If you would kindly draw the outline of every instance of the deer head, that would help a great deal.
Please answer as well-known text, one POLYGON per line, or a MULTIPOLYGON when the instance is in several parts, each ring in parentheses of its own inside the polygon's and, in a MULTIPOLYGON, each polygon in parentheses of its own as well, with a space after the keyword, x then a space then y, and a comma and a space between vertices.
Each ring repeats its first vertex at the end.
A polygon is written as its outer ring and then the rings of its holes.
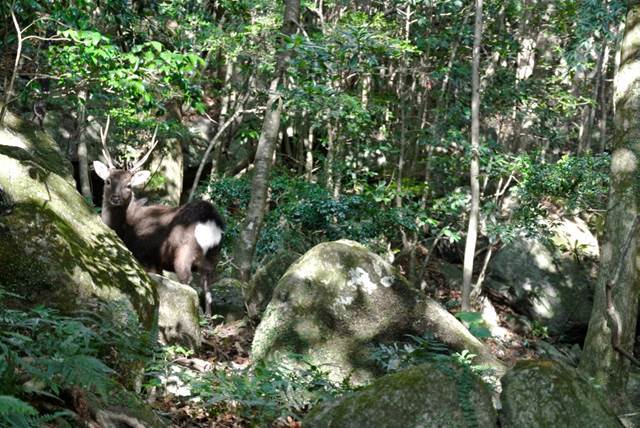
POLYGON ((158 127, 156 126, 152 139, 150 148, 145 155, 135 162, 130 165, 125 164, 124 168, 118 168, 113 161, 109 153, 106 142, 110 122, 110 118, 107 117, 106 127, 100 129, 100 134, 102 146, 102 152, 107 164, 100 161, 94 161, 93 165, 97 174, 104 182, 103 206, 107 204, 114 207, 125 206, 129 204, 132 198, 134 188, 142 188, 149 178, 151 174, 148 170, 141 170, 142 165, 146 162, 149 156, 157 144, 156 136, 158 127))

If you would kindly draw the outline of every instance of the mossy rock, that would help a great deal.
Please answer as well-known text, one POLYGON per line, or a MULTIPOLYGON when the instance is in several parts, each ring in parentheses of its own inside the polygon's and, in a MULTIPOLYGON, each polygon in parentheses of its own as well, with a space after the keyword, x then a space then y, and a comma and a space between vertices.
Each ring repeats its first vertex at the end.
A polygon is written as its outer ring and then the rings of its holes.
POLYGON ((213 314, 220 316, 227 322, 237 321, 245 317, 246 311, 243 294, 247 286, 241 281, 231 278, 224 278, 214 284, 212 288, 213 299, 212 310, 213 314))
POLYGON ((110 384, 108 393, 103 396, 99 396, 87 391, 82 392, 81 397, 83 397, 82 408, 87 414, 81 417, 94 420, 102 427, 131 427, 160 428, 169 426, 169 422, 156 415, 151 407, 143 401, 139 399, 137 395, 125 389, 119 384, 114 382, 110 384))
POLYGON ((550 228, 551 234, 550 243, 538 238, 518 238, 506 245, 492 258, 490 266, 490 277, 485 285, 490 289, 492 294, 499 296, 511 306, 515 311, 548 328, 548 332, 553 336, 563 335, 567 339, 581 344, 587 328, 591 314, 595 284, 593 274, 598 253, 597 239, 589 231, 585 222, 578 218, 563 218, 550 228))
MULTIPOLYGON (((21 119, 9 112, 6 113, 4 124, 4 128, 0 125, 0 153, 22 160, 27 161, 57 175, 74 186, 73 169, 71 163, 63 156, 54 140, 47 134, 36 127, 33 123, 21 119)), ((34 174, 42 173, 36 169, 32 169, 34 174)))
POLYGON ((88 303, 95 300, 117 303, 126 319, 133 317, 148 330, 155 329, 157 320, 157 295, 151 280, 114 232, 102 223, 98 216, 75 189, 69 166, 50 139, 41 131, 27 131, 24 135, 19 133, 27 126, 13 116, 8 115, 8 128, 0 129, 0 199, 4 205, 0 210, 0 285, 23 298, 13 302, 23 306, 43 304, 68 312, 86 308, 88 303))
POLYGON ((194 349, 199 349, 201 342, 201 334, 199 322, 199 301, 197 291, 189 286, 157 274, 150 273, 149 275, 154 281, 157 287, 159 302, 158 330, 160 342, 166 344, 177 344, 194 349))
POLYGON ((497 417, 492 405, 491 394, 487 388, 469 369, 460 367, 448 362, 434 362, 420 365, 400 372, 379 378, 369 385, 334 402, 322 404, 313 409, 303 423, 306 428, 347 428, 374 427, 378 428, 459 427, 497 427, 497 417))
POLYGON ((266 308, 272 297, 273 291, 281 278, 287 270, 301 255, 292 253, 286 251, 275 254, 265 265, 260 267, 252 277, 247 287, 246 300, 247 307, 251 318, 259 318, 266 308))
POLYGON ((573 368, 559 362, 550 360, 537 360, 535 361, 519 361, 502 379, 502 389, 501 400, 503 409, 500 416, 501 426, 505 428, 536 427, 604 427, 618 428, 623 427, 616 416, 606 403, 603 395, 573 368))
POLYGON ((496 361, 459 321, 434 301, 425 297, 407 283, 388 262, 356 242, 343 240, 318 245, 310 250, 288 269, 277 285, 272 298, 256 331, 252 345, 252 357, 254 361, 274 359, 296 365, 287 355, 299 354, 328 372, 331 379, 338 382, 348 379, 355 384, 363 384, 382 374, 369 356, 371 346, 383 342, 406 340, 406 334, 420 334, 431 332, 453 349, 460 350, 467 349, 487 360, 496 361))

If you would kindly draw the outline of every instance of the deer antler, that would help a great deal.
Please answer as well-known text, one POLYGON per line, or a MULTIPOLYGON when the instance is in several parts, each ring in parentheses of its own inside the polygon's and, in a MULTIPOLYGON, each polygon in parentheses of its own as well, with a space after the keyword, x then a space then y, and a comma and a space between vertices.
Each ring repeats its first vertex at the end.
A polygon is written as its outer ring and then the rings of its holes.
POLYGON ((144 156, 137 161, 133 163, 129 169, 130 171, 134 172, 140 169, 148 159, 153 150, 157 146, 158 142, 156 138, 158 129, 158 125, 156 125, 151 141, 151 147, 144 156))
POLYGON ((104 128, 100 124, 100 137, 102 145, 102 153, 110 169, 116 169, 115 165, 109 153, 107 146, 107 136, 110 124, 110 117, 108 114, 106 124, 104 128))

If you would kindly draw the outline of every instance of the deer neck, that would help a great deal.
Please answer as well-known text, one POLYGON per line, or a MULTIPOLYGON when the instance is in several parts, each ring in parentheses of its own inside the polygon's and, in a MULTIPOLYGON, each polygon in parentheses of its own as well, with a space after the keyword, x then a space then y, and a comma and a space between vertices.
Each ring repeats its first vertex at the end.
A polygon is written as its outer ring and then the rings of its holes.
POLYGON ((127 223, 127 217, 128 205, 116 206, 111 205, 105 200, 103 204, 101 217, 104 223, 111 228, 117 231, 120 231, 124 229, 127 223))

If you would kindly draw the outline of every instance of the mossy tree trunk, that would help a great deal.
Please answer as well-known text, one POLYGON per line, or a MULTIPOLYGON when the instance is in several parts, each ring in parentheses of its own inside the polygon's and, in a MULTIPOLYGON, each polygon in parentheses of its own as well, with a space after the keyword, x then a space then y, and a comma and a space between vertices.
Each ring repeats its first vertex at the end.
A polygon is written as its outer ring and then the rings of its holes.
POLYGON ((610 178, 609 200, 606 221, 606 234, 602 245, 599 275, 590 322, 580 367, 589 375, 606 388, 614 404, 620 405, 628 377, 630 361, 614 349, 615 326, 612 322, 612 314, 618 321, 619 347, 628 352, 633 351, 638 310, 638 300, 640 289, 638 242, 639 234, 635 225, 640 195, 638 188, 638 161, 640 153, 640 75, 637 71, 640 66, 640 2, 634 1, 629 6, 623 39, 620 46, 620 63, 615 77, 614 102, 614 136, 610 178), (611 282, 611 303, 607 302, 607 285, 611 282), (616 270, 620 270, 618 280, 612 283, 616 270), (631 232, 635 233, 627 243, 627 238, 631 232))

